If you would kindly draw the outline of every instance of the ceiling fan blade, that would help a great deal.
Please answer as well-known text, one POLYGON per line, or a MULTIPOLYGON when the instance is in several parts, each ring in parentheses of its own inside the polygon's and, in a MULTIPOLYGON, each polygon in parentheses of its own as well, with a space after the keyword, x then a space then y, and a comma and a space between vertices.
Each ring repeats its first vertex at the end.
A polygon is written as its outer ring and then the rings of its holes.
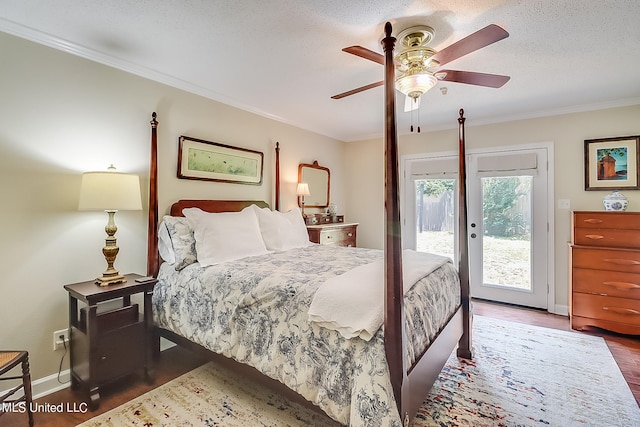
POLYGON ((444 77, 439 80, 444 81, 460 83, 496 88, 500 88, 510 80, 509 76, 482 73, 466 71, 448 70, 439 70, 435 73, 437 77, 440 73, 447 73, 444 77))
POLYGON ((439 65, 443 65, 470 53, 487 46, 493 43, 508 37, 509 33, 497 25, 492 24, 458 41, 434 54, 432 58, 438 61, 439 65))
POLYGON ((342 49, 343 51, 378 63, 384 65, 384 56, 381 54, 368 49, 361 46, 351 46, 342 49))
POLYGON ((374 83, 354 89, 346 92, 335 95, 330 98, 334 99, 339 99, 370 89, 380 86, 384 84, 383 80, 378 82, 374 83))

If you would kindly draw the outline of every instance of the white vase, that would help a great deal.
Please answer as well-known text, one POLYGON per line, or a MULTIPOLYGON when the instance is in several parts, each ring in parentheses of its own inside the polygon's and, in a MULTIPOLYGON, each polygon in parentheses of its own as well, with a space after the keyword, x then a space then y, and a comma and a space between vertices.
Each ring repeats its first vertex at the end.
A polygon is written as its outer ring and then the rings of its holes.
POLYGON ((628 200, 626 196, 625 196, 617 190, 613 190, 613 191, 604 197, 603 202, 604 207, 606 211, 625 211, 628 204, 628 200))

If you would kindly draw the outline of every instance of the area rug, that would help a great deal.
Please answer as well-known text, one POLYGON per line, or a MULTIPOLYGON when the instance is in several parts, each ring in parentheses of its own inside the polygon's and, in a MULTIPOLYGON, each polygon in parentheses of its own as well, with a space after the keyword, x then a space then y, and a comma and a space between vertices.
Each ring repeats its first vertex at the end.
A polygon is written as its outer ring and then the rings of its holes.
MULTIPOLYGON (((476 316, 474 320, 474 359, 470 361, 451 356, 415 420, 416 427, 437 426, 558 426, 631 427, 640 425, 640 410, 603 339, 574 332, 561 331, 476 316)), ((328 423, 327 418, 271 392, 212 363, 208 363, 121 406, 83 423, 82 427, 101 426, 323 426, 328 423)))

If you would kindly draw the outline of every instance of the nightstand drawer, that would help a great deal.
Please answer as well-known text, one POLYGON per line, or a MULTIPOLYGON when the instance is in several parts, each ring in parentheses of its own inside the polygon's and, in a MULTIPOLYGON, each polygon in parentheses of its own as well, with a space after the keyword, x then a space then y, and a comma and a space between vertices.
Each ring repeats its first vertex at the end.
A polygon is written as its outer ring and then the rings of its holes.
POLYGON ((640 300, 640 274, 587 269, 577 268, 572 269, 572 291, 575 292, 587 293, 612 296, 640 300))
POLYGON ((629 300, 622 298, 577 293, 573 293, 573 315, 582 317, 591 318, 637 326, 640 326, 640 301, 636 300, 629 300))
POLYGON ((144 323, 141 318, 140 321, 132 325, 126 326, 105 334, 99 338, 96 351, 97 370, 96 381, 100 383, 110 381, 134 371, 144 363, 144 358, 145 354, 144 349, 140 344, 145 338, 145 333, 144 323))
MULTIPOLYGON (((138 322, 139 318, 138 308, 138 304, 131 304, 133 305, 118 308, 102 312, 99 309, 96 316, 96 325, 98 333, 105 332, 112 330, 138 322)), ((80 309, 80 316, 79 329, 86 333, 87 306, 80 309)))

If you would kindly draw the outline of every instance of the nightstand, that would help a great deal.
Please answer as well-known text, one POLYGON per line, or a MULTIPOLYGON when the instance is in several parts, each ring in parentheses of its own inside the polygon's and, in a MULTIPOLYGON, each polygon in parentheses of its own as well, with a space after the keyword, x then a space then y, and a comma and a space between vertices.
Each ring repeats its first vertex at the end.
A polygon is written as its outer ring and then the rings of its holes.
POLYGON ((326 245, 356 247, 356 230, 359 223, 330 223, 328 224, 308 225, 307 229, 309 236, 310 242, 326 245))
POLYGON ((82 282, 63 286, 69 293, 69 314, 71 385, 75 390, 80 387, 86 391, 90 398, 89 406, 92 410, 98 407, 100 398, 99 391, 101 386, 105 384, 141 369, 147 382, 151 383, 153 379, 150 356, 151 352, 152 318, 151 297, 157 280, 153 278, 142 282, 134 281, 144 277, 136 274, 126 274, 127 283, 102 287, 96 285, 94 281, 82 282), (137 304, 131 302, 132 295, 142 293, 144 301, 143 312, 139 313, 137 304), (79 308, 78 301, 85 305, 79 308))

